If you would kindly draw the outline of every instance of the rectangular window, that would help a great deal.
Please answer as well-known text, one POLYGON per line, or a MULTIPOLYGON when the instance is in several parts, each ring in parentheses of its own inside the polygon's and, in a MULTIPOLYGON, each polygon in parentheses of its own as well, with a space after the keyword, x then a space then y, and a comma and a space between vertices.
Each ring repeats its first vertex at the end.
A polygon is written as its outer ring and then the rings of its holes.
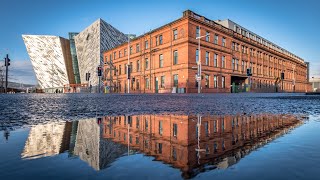
POLYGON ((149 62, 147 57, 145 60, 145 70, 149 69, 149 62))
POLYGON ((209 88, 209 75, 205 75, 205 87, 208 88, 209 88))
POLYGON ((224 68, 225 68, 225 56, 221 56, 221 67, 224 68))
POLYGON ((178 52, 176 49, 174 52, 174 58, 173 63, 174 65, 178 64, 178 52))
POLYGON ((208 43, 210 40, 210 34, 207 30, 206 33, 206 37, 205 39, 208 43))
POLYGON ((121 69, 121 65, 119 65, 119 75, 121 75, 122 74, 121 69))
POLYGON ((132 46, 130 46, 130 56, 132 54, 132 50, 133 50, 132 46))
POLYGON ((127 49, 124 49, 124 56, 128 55, 127 54, 127 49))
POLYGON ((163 122, 161 121, 159 121, 159 134, 162 135, 163 133, 163 122))
POLYGON ((113 57, 114 55, 114 59, 116 59, 116 53, 115 51, 113 57))
POLYGON ((119 58, 121 58, 121 51, 119 51, 119 58))
POLYGON ((140 90, 140 84, 139 79, 136 79, 136 89, 139 90, 140 90))
POLYGON ((214 39, 214 44, 218 44, 218 36, 219 35, 215 34, 214 39))
POLYGON ((207 120, 205 123, 204 121, 205 131, 206 137, 210 136, 209 135, 209 124, 207 120))
POLYGON ((139 117, 136 117, 136 128, 139 129, 140 127, 140 122, 139 117))
POLYGON ((218 76, 214 75, 214 88, 217 88, 218 86, 218 82, 217 77, 218 76))
POLYGON ((206 51, 206 62, 205 60, 206 65, 209 65, 209 61, 210 53, 206 51))
POLYGON ((150 78, 145 78, 145 88, 148 89, 150 88, 149 79, 150 78))
POLYGON ((222 76, 222 88, 225 88, 225 78, 226 77, 222 76))
POLYGON ((222 46, 225 47, 226 47, 226 40, 224 36, 222 39, 222 46))
POLYGON ((173 84, 174 82, 173 86, 175 87, 178 87, 178 74, 174 74, 176 75, 173 75, 173 79, 174 81, 173 84))
POLYGON ((242 61, 241 67, 241 71, 244 72, 244 61, 242 61))
POLYGON ((158 143, 158 153, 161 154, 162 154, 162 143, 158 143))
POLYGON ((163 55, 161 53, 159 56, 159 67, 162 68, 163 66, 163 55))
POLYGON ((140 52, 140 45, 138 44, 136 44, 136 51, 137 53, 140 52))
POLYGON ((163 43, 163 36, 161 34, 159 37, 159 45, 162 45, 163 43))
POLYGON ((138 60, 137 63, 137 72, 141 71, 140 70, 140 60, 138 60))
POLYGON ((165 87, 165 76, 161 76, 161 80, 160 87, 163 88, 165 87))
POLYGON ((127 73, 127 64, 125 64, 124 69, 126 75, 127 73))
POLYGON ((177 124, 174 123, 173 126, 173 136, 176 137, 177 137, 178 127, 177 129, 177 124))
POLYGON ((214 124, 214 132, 217 132, 217 121, 215 119, 214 124))
POLYGON ((148 125, 148 121, 149 120, 145 119, 145 130, 147 131, 149 126, 148 125))
POLYGON ((236 58, 236 70, 238 71, 239 62, 236 58))
POLYGON ((174 31, 173 29, 173 40, 176 40, 178 37, 178 32, 176 28, 174 31))
POLYGON ((232 50, 235 50, 235 46, 236 46, 234 41, 233 43, 232 41, 232 50))
POLYGON ((218 61, 217 63, 218 55, 216 54, 214 54, 214 67, 218 67, 218 61))
POLYGON ((235 70, 235 59, 232 59, 232 70, 235 70))
POLYGON ((145 49, 148 49, 148 41, 145 41, 145 49))
POLYGON ((200 27, 198 25, 196 28, 196 38, 199 37, 200 37, 200 27))

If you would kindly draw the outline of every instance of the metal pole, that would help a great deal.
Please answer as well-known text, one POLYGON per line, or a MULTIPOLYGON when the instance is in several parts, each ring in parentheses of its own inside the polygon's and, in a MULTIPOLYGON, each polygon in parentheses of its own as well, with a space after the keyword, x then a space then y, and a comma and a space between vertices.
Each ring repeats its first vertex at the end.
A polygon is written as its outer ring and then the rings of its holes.
POLYGON ((130 75, 129 71, 130 57, 130 38, 128 33, 128 56, 127 71, 127 93, 131 92, 130 91, 130 80, 129 73, 130 75))
POLYGON ((98 92, 99 94, 100 92, 100 86, 101 80, 100 76, 98 77, 99 79, 98 92))
POLYGON ((8 83, 8 60, 9 58, 7 53, 5 61, 6 65, 6 78, 5 89, 5 93, 7 93, 8 83))
POLYGON ((198 45, 199 54, 198 65, 198 78, 197 76, 198 80, 197 78, 198 84, 198 93, 201 93, 201 54, 200 45, 201 33, 201 29, 199 25, 199 30, 198 45))

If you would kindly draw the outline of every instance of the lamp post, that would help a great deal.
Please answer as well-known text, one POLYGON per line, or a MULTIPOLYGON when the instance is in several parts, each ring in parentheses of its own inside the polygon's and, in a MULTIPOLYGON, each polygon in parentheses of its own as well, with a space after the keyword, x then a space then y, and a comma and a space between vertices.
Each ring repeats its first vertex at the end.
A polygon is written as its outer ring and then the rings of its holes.
POLYGON ((201 38, 209 36, 209 34, 202 36, 200 36, 201 34, 201 29, 199 26, 199 36, 197 37, 196 38, 198 41, 198 49, 199 53, 197 65, 197 72, 198 70, 197 75, 198 89, 198 93, 201 93, 201 73, 202 69, 200 68, 202 68, 201 61, 201 55, 200 44, 200 40, 201 38))

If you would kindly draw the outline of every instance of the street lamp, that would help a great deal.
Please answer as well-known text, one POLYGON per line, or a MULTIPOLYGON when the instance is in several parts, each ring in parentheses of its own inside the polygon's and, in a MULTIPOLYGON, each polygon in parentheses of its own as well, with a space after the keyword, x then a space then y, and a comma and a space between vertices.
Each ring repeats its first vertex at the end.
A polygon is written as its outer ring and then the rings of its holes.
POLYGON ((198 59, 199 57, 197 64, 197 71, 198 69, 196 80, 197 78, 198 86, 198 93, 201 93, 201 55, 200 44, 200 40, 201 38, 209 36, 209 34, 203 35, 205 36, 200 36, 201 34, 201 29, 199 26, 199 36, 195 38, 198 39, 198 48, 199 54, 198 59))

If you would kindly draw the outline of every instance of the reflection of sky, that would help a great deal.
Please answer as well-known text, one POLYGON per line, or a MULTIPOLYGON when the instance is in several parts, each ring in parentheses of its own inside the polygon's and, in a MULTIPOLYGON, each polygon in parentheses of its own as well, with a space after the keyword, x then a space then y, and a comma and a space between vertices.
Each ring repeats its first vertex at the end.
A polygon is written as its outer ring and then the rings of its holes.
MULTIPOLYGON (((130 178, 139 179, 181 179, 181 174, 180 170, 172 168, 168 165, 160 161, 153 161, 155 158, 137 154, 120 157, 107 168, 100 171, 96 171, 85 162, 77 158, 69 158, 68 153, 64 153, 51 157, 41 158, 34 160, 22 160, 20 155, 23 149, 29 133, 29 129, 21 129, 23 130, 11 131, 8 142, 6 142, 1 130, 0 135, 0 179, 8 179, 7 176, 13 179, 30 178, 36 176, 57 177, 69 179, 73 178, 84 179, 92 178, 99 179, 126 179, 130 178)), ((318 142, 320 122, 315 121, 313 116, 309 122, 295 129, 290 133, 280 137, 256 151, 254 151, 230 168, 203 172, 197 176, 206 179, 216 177, 213 179, 244 179, 250 177, 258 177, 264 179, 303 179, 312 179, 320 167, 320 155, 318 152, 320 145, 318 142), (300 169, 303 168, 303 173, 300 169)))

